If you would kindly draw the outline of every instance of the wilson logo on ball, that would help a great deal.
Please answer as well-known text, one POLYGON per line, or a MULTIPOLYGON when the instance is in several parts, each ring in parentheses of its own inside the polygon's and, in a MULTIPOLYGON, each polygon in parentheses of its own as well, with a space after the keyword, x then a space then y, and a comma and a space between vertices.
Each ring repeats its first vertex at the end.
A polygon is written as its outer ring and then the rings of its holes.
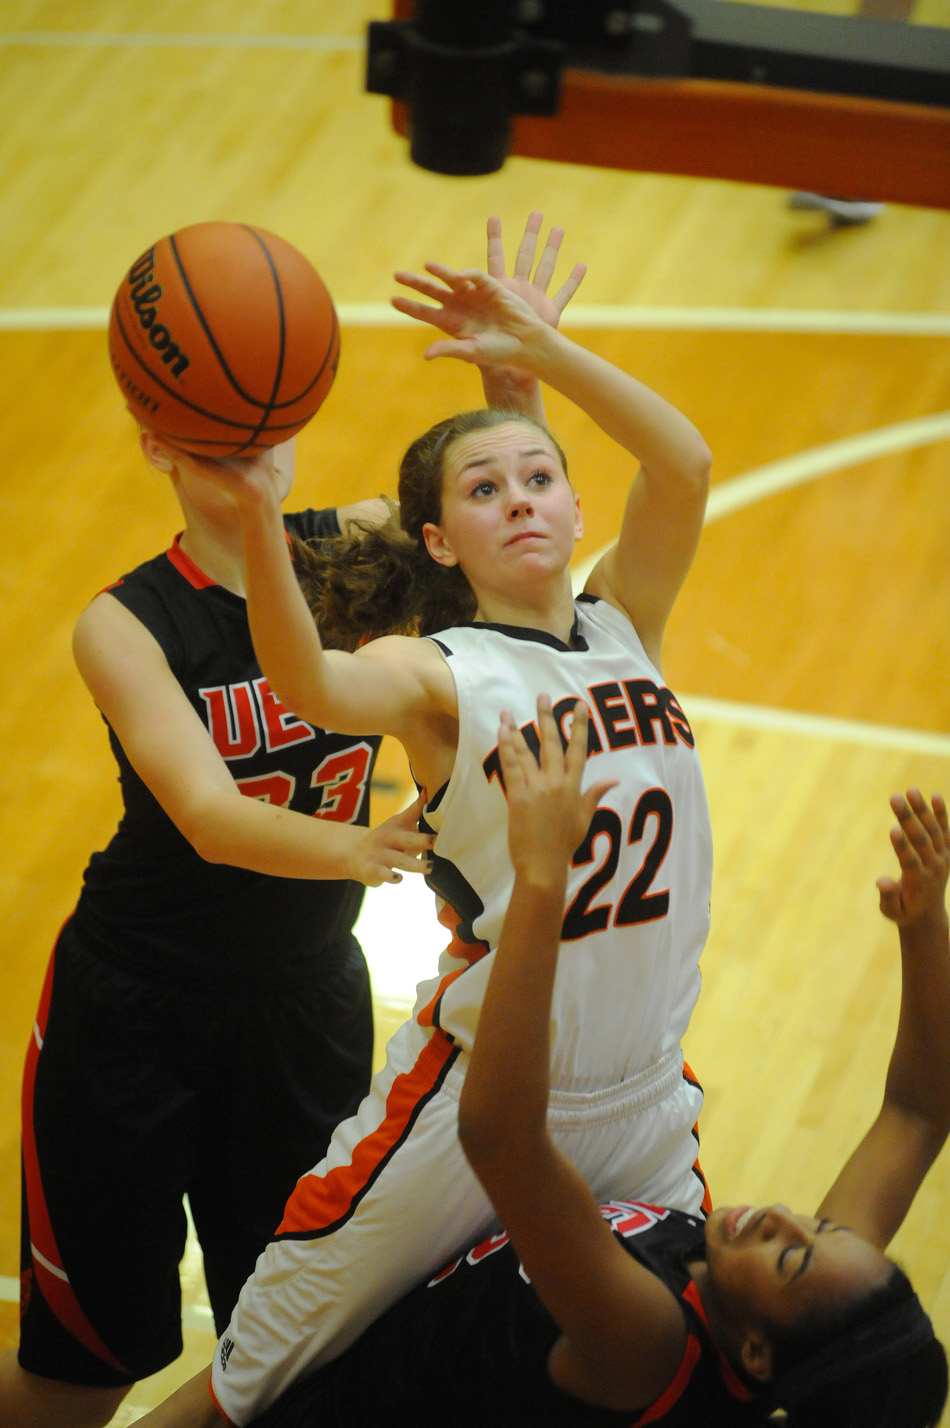
POLYGON ((170 368, 173 376, 180 377, 190 364, 190 360, 174 341, 166 325, 156 322, 157 312, 156 304, 163 294, 162 286, 154 282, 154 248, 147 251, 131 268, 127 279, 130 289, 131 300, 141 326, 147 331, 150 344, 160 355, 163 363, 170 368))
POLYGON ((340 344, 339 325, 330 293, 309 259, 285 239, 252 225, 218 220, 185 226, 151 244, 124 273, 110 311, 108 346, 115 374, 128 408, 155 433, 194 455, 218 457, 256 452, 289 440, 313 417, 334 383, 340 344))

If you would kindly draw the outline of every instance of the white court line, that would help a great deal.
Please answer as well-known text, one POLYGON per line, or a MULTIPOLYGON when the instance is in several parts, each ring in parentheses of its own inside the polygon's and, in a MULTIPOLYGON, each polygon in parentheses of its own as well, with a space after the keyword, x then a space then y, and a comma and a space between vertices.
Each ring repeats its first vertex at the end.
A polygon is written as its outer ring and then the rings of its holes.
POLYGON ((712 698, 683 694, 678 697, 689 718, 740 727, 779 732, 814 738, 822 738, 844 743, 950 759, 950 735, 903 727, 882 725, 816 714, 738 703, 712 698))
POLYGON ((0 46, 21 47, 198 48, 347 51, 366 49, 366 36, 325 36, 240 33, 236 34, 139 32, 135 33, 87 31, 51 31, 0 31, 0 46))
MULTIPOLYGON (((950 314, 851 312, 812 310, 681 307, 622 307, 592 305, 568 308, 561 325, 592 330, 634 329, 641 330, 787 332, 894 336, 950 336, 950 314)), ((0 309, 0 331, 103 330, 108 322, 108 306, 48 307, 17 307, 0 309)), ((414 320, 381 303, 337 303, 340 322, 345 326, 419 326, 414 320)))
POLYGON ((950 335, 950 314, 910 313, 883 313, 863 311, 808 310, 761 308, 612 306, 572 304, 564 313, 560 326, 607 330, 617 328, 728 331, 759 331, 885 335, 950 335))
MULTIPOLYGON (((710 493, 704 520, 706 525, 771 496, 831 473, 902 451, 910 450, 950 439, 950 411, 897 423, 836 441, 768 463, 714 487, 710 493)), ((605 546, 571 568, 574 592, 582 591, 591 571, 609 546, 605 546)))
POLYGON ((704 524, 708 524, 767 497, 827 474, 893 454, 950 439, 950 411, 897 423, 836 441, 765 464, 711 489, 704 524))

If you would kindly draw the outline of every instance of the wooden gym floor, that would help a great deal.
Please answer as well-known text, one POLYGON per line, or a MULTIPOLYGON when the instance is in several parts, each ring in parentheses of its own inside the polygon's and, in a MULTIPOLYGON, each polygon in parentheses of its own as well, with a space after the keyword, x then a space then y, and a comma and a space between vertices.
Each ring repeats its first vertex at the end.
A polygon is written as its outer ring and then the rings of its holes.
MULTIPOLYGON (((186 223, 218 217, 256 222, 295 241, 320 268, 342 310, 344 359, 333 395, 300 442, 298 504, 330 504, 394 487, 395 462, 407 441, 441 414, 479 401, 474 374, 459 366, 421 364, 425 334, 389 320, 392 269, 436 258, 458 265, 481 261, 485 216, 498 211, 511 244, 531 207, 566 226, 565 265, 584 257, 591 269, 571 317, 576 334, 662 391, 694 418, 717 456, 708 530, 669 631, 665 672, 694 721, 708 782, 717 852, 711 937, 687 1053, 707 1089, 702 1158, 717 1201, 777 1199, 810 1210, 879 1102, 899 994, 896 937, 877 911, 874 877, 890 868, 888 793, 913 783, 950 794, 950 363, 950 213, 889 207, 867 228, 831 230, 819 215, 791 212, 781 190, 511 160, 495 177, 454 181, 412 170, 382 101, 360 93, 365 21, 387 15, 383 0, 248 0, 239 13, 224 0, 98 0, 7 0, 0 12, 0 360, 7 388, 0 418, 0 582, 2 927, 0 1038, 0 1345, 14 1343, 18 1246, 18 1092, 21 1061, 50 944, 75 899, 87 854, 109 837, 118 801, 102 726, 70 662, 69 631, 82 605, 109 580, 166 545, 177 526, 171 495, 142 463, 106 363, 102 315, 125 268, 153 239, 186 223)), ((405 887, 368 900, 366 934, 382 1040, 436 949, 426 895, 405 887), (405 953, 396 958, 375 931, 380 909, 404 929, 405 953)), ((942 1155, 895 1245, 943 1334, 950 1336, 950 1153, 942 1155)), ((578 562, 589 559, 615 530, 629 473, 578 415, 552 397, 549 418, 569 452, 588 523, 578 562)), ((184 1265, 187 1353, 171 1370, 135 1389, 115 1422, 128 1424, 211 1356, 195 1255, 184 1265)), ((391 748, 381 764, 380 817, 405 795, 404 766, 391 748)), ((915 20, 950 25, 950 0, 921 0, 915 20)))

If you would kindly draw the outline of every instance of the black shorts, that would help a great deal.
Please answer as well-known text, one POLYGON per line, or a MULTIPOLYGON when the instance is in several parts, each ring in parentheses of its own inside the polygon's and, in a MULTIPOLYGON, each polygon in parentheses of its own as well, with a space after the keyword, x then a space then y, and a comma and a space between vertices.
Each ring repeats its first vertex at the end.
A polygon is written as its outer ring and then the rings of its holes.
POLYGON ((298 1177, 322 1157, 336 1124, 354 1111, 370 1082, 372 1054, 372 1005, 367 967, 355 939, 349 939, 330 977, 316 965, 280 991, 232 986, 197 991, 120 971, 87 954, 68 922, 56 946, 25 1074, 23 1142, 25 1181, 21 1259, 23 1294, 19 1361, 26 1370, 51 1378, 97 1386, 121 1385, 156 1372, 181 1353, 179 1265, 187 1234, 182 1198, 187 1193, 203 1255, 217 1332, 226 1326, 239 1291, 282 1216, 284 1204, 298 1177))

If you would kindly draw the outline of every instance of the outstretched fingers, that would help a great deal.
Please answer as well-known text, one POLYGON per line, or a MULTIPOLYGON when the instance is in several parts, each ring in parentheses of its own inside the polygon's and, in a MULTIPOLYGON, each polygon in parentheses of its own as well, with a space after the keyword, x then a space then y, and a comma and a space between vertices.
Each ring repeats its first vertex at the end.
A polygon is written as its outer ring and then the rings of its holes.
POLYGON ((894 794, 889 803, 899 823, 890 830, 890 839, 900 867, 900 880, 886 876, 877 880, 881 911, 899 924, 906 924, 912 919, 942 907, 950 869, 950 825, 946 801, 938 793, 929 804, 917 788, 912 787, 904 794, 894 794))
POLYGON ((546 293, 554 273, 560 248, 564 235, 564 229, 560 227, 553 227, 550 232, 547 242, 538 261, 533 280, 535 286, 546 293))
MULTIPOLYGON (((539 294, 546 294, 554 274, 564 236, 564 229, 560 226, 553 226, 535 266, 538 243, 544 218, 540 211, 531 211, 516 255, 511 277, 522 284, 533 287, 539 294)), ((495 279, 504 280, 507 275, 500 219, 492 214, 487 223, 487 273, 495 279)), ((585 263, 578 263, 555 295, 550 299, 558 317, 574 295, 587 270, 585 263)))
POLYGON ((505 277, 505 262, 500 219, 497 215, 493 215, 488 218, 487 225, 487 259, 486 270, 492 276, 499 279, 505 277))
POLYGON ((891 806, 899 821, 899 827, 892 832, 898 837, 892 839, 899 857, 903 854, 902 866, 915 866, 939 857, 945 842, 944 833, 934 812, 917 788, 912 787, 903 795, 894 795, 891 800, 891 806))
MULTIPOLYGON (((533 211, 528 218, 523 236, 518 248, 512 274, 515 277, 530 281, 539 236, 544 216, 539 211, 533 211)), ((535 283, 540 286, 535 274, 535 283)))
POLYGON ((577 291, 587 271, 587 266, 583 263, 577 263, 564 283, 551 300, 560 316, 577 291))

